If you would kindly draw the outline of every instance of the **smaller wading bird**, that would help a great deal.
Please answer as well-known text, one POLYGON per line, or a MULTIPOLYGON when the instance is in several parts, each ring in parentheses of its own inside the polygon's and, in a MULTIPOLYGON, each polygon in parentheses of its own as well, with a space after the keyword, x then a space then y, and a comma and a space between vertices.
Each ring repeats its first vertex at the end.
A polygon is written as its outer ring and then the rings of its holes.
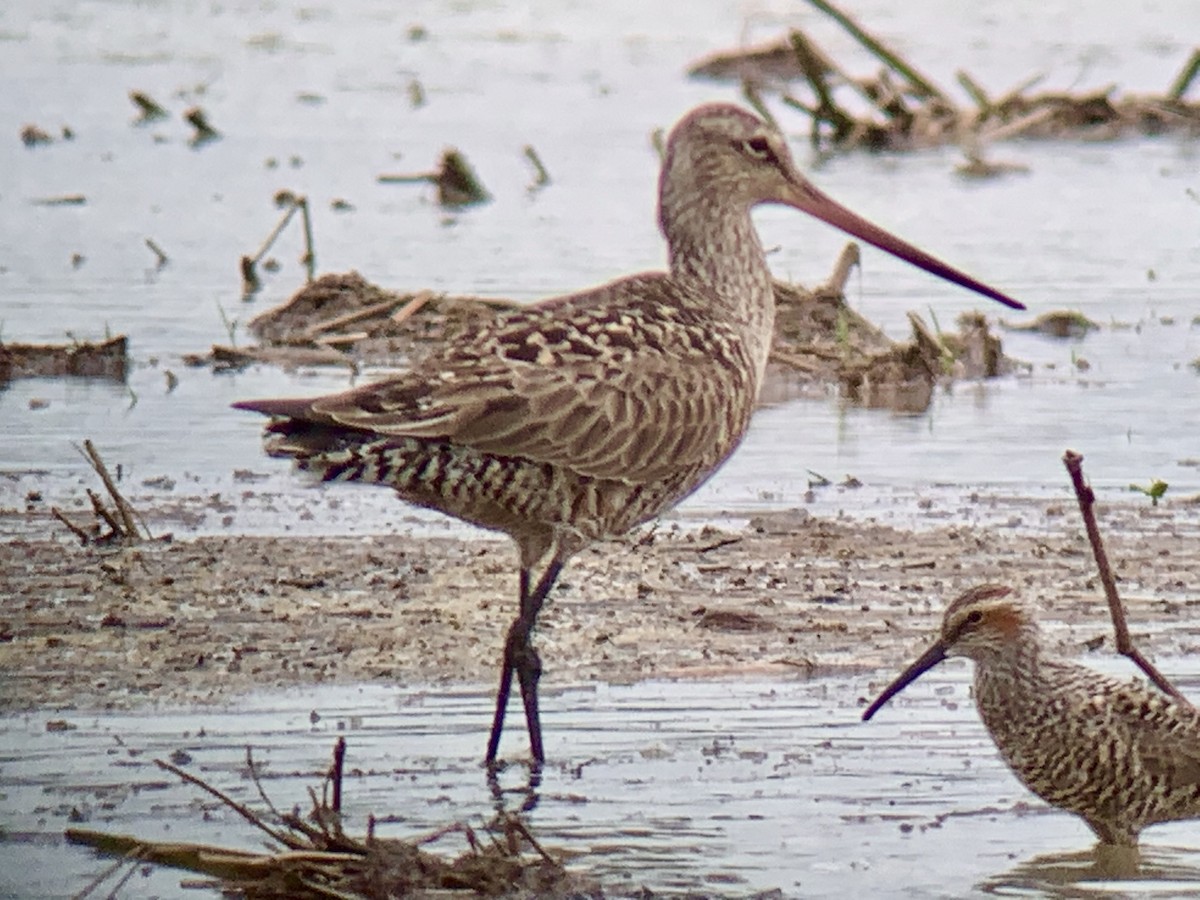
POLYGON ((975 662, 974 692, 979 714, 1006 763, 1028 788, 1048 803, 1081 816, 1103 844, 1135 848, 1142 828, 1158 823, 1200 817, 1200 710, 1140 684, 1104 676, 1082 665, 1052 657, 1042 643, 1037 625, 1027 608, 1011 597, 1009 587, 983 584, 958 597, 946 610, 939 639, 881 693, 862 715, 867 721, 889 700, 919 676, 948 657, 967 657, 975 662))
POLYGON ((435 351, 413 370, 335 396, 239 402, 236 407, 269 415, 267 452, 288 457, 326 481, 354 481, 391 487, 403 499, 512 536, 519 549, 519 612, 508 632, 486 761, 495 761, 514 676, 521 691, 533 759, 544 761, 537 688, 542 666, 531 639, 538 614, 565 563, 594 541, 616 538, 679 503, 712 475, 736 449, 747 430, 761 387, 774 332, 775 304, 772 277, 749 212, 756 205, 777 202, 808 213, 931 273, 1017 309, 1023 305, 881 229, 826 197, 796 170, 784 138, 773 126, 733 106, 710 105, 694 109, 670 132, 659 182, 659 224, 667 242, 670 270, 627 277, 596 288, 531 304, 435 351))

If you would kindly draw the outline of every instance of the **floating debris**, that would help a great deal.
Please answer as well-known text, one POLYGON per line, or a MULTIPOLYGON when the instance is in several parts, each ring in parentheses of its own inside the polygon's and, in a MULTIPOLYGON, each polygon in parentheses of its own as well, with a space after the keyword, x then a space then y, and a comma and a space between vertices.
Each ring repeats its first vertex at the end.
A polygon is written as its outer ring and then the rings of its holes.
POLYGON ((156 257, 156 269, 161 269, 170 261, 167 255, 153 239, 146 237, 145 244, 156 257))
POLYGON ((128 368, 127 337, 120 335, 98 343, 72 341, 69 345, 0 343, 0 385, 19 378, 72 376, 105 378, 120 381, 125 381, 128 368))
POLYGON ((523 153, 534 168, 535 176, 533 183, 528 187, 531 192, 541 189, 550 183, 550 176, 535 149, 532 145, 526 145, 523 149, 523 153))
POLYGON ((201 107, 197 106, 184 111, 183 118, 196 130, 188 143, 194 147, 219 139, 221 135, 208 121, 207 115, 201 107))
MULTIPOLYGON (((762 402, 784 399, 794 384, 838 384, 848 399, 866 405, 920 412, 931 402, 935 385, 945 379, 994 377, 1015 371, 1019 364, 1004 356, 1000 340, 991 331, 983 314, 961 316, 958 334, 932 333, 917 315, 910 316, 915 334, 909 343, 897 343, 844 303, 844 286, 859 257, 857 245, 850 243, 840 255, 830 281, 812 291, 784 282, 775 282, 776 328, 769 364, 770 381, 762 402)), ((322 275, 283 304, 258 316, 248 326, 260 345, 248 348, 214 347, 209 354, 188 356, 188 364, 227 369, 262 362, 286 366, 329 365, 352 367, 364 365, 411 366, 433 349, 502 316, 518 313, 523 306, 510 300, 439 294, 431 291, 391 291, 370 283, 357 272, 322 275)))
POLYGON ((167 118, 169 113, 146 93, 137 90, 129 92, 129 98, 138 109, 138 115, 134 122, 137 126, 167 118))
POLYGON ((442 155, 438 170, 434 172, 409 175, 381 175, 376 179, 381 184, 427 182, 434 184, 437 188, 439 205, 455 208, 487 202, 491 198, 480 182, 464 156, 456 148, 447 148, 442 155))
MULTIPOLYGON (((272 230, 258 251, 252 256, 242 256, 238 262, 243 284, 243 299, 249 299, 261 289, 262 283, 257 272, 257 267, 291 220, 297 211, 301 211, 305 243, 305 252, 301 258, 301 262, 305 267, 307 281, 311 283, 314 279, 316 265, 312 226, 307 197, 284 190, 276 193, 274 200, 276 206, 285 210, 280 220, 272 230)), ((268 259, 263 266, 269 271, 276 271, 279 266, 268 259)))
POLYGON ((80 194, 67 194, 55 196, 35 199, 32 201, 35 205, 46 206, 81 206, 87 203, 86 195, 80 194))
POLYGON ((784 103, 811 118, 810 138, 814 146, 900 150, 929 147, 973 139, 972 159, 960 173, 968 177, 989 177, 1014 170, 1002 163, 996 169, 983 162, 980 145, 1019 136, 1055 139, 1110 138, 1127 133, 1156 134, 1173 131, 1200 132, 1200 103, 1183 99, 1200 73, 1200 49, 1194 52, 1163 95, 1118 95, 1115 85, 1080 93, 1052 92, 1027 94, 1042 78, 1036 77, 994 98, 967 72, 960 70, 955 77, 973 105, 961 107, 941 88, 828 0, 808 0, 812 5, 836 22, 885 67, 877 75, 853 77, 805 32, 795 28, 776 41, 740 50, 720 52, 701 59, 688 69, 691 77, 739 81, 753 90, 766 88, 778 91, 784 103), (845 91, 854 94, 854 103, 871 111, 856 116, 840 98, 845 91), (791 85, 802 81, 808 84, 812 99, 792 96, 791 85))
POLYGON ((422 107, 426 104, 427 100, 425 91, 421 82, 414 78, 408 84, 407 88, 410 105, 413 109, 418 109, 422 107))
POLYGON ((48 132, 36 125, 32 124, 27 124, 21 129, 20 136, 22 143, 27 147, 33 147, 52 143, 54 139, 48 132))
POLYGON ((207 876, 219 891, 262 900, 335 897, 351 900, 445 896, 571 898, 601 900, 605 895, 598 884, 567 872, 562 863, 541 846, 519 815, 502 811, 480 830, 459 822, 410 840, 376 836, 374 815, 368 818, 366 835, 359 839, 346 833, 342 817, 342 783, 346 743, 340 737, 335 747, 334 760, 319 789, 310 791, 313 807, 306 816, 276 809, 259 781, 259 771, 248 749, 246 768, 266 809, 261 813, 168 761, 156 760, 156 765, 214 797, 267 836, 277 849, 263 853, 199 844, 158 841, 71 827, 65 833, 67 840, 118 858, 118 863, 96 879, 89 891, 128 866, 133 870, 145 864, 167 866, 207 876), (464 839, 467 848, 453 857, 428 849, 453 835, 464 839))

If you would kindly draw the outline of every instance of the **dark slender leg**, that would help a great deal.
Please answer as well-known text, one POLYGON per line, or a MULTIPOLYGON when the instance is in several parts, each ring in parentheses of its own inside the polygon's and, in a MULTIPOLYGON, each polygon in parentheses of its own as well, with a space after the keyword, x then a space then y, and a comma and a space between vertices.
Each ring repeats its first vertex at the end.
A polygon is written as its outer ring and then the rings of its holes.
POLYGON ((522 570, 520 612, 510 628, 506 639, 500 686, 485 763, 495 763, 514 672, 520 685, 530 743, 531 754, 536 764, 544 763, 544 753, 540 722, 537 688, 541 673, 541 661, 530 641, 537 615, 563 567, 563 563, 556 559, 551 561, 535 588, 529 591, 529 571, 522 570))
POLYGON ((485 761, 489 765, 494 763, 497 755, 514 673, 514 654, 512 648, 514 632, 524 613, 527 603, 530 575, 529 570, 523 568, 520 572, 519 580, 520 606, 521 613, 510 628, 506 641, 503 655, 501 676, 496 701, 493 722, 489 739, 485 761))

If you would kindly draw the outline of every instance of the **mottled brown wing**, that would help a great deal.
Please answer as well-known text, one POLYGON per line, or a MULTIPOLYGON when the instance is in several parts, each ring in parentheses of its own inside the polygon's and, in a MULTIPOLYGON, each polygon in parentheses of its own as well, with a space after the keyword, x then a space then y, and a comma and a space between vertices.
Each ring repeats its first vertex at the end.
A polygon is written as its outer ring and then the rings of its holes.
POLYGON ((1200 786, 1200 712, 1177 703, 1169 703, 1156 697, 1156 708, 1153 713, 1130 723, 1132 736, 1145 767, 1152 775, 1162 778, 1173 787, 1200 786))
POLYGON ((513 456, 565 467, 588 476, 634 481, 654 480, 693 465, 712 466, 729 450, 753 402, 752 367, 736 340, 673 320, 666 326, 658 317, 671 312, 644 305, 618 311, 597 307, 591 316, 583 294, 569 317, 534 309, 526 316, 513 316, 405 375, 312 402, 310 415, 315 419, 387 435, 443 439, 499 455, 513 456))

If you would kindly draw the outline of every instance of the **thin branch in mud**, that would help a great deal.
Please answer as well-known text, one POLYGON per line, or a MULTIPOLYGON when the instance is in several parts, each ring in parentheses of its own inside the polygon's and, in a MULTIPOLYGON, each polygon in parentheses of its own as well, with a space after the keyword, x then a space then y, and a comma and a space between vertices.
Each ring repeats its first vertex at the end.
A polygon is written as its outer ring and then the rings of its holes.
POLYGON ((270 826, 255 812, 207 783, 172 764, 157 758, 154 763, 160 768, 170 772, 182 780, 203 790, 218 799, 240 815, 247 821, 260 829, 282 845, 294 850, 304 848, 304 844, 295 838, 270 826))
POLYGON ((56 507, 51 507, 51 515, 66 527, 80 540, 81 544, 86 545, 92 540, 93 535, 89 533, 83 528, 70 521, 60 509, 56 507))
POLYGON ((123 536, 123 527, 112 512, 107 509, 99 495, 93 490, 89 488, 85 492, 91 503, 94 515, 108 526, 112 535, 117 536, 123 536))
POLYGON ((87 458, 102 481, 120 514, 122 524, 127 535, 135 538, 139 535, 134 510, 117 488, 104 463, 91 440, 84 440, 83 448, 87 458))
POLYGON ((1083 455, 1068 449, 1062 458, 1073 485, 1104 589, 1114 628, 1117 651, 1132 660, 1160 690, 1179 701, 1191 705, 1187 699, 1135 646, 1129 632, 1124 607, 1117 591, 1115 580, 1100 534, 1094 511, 1095 496, 1090 486, 1085 483, 1082 470, 1083 455))
POLYGON ((90 531, 70 521, 61 510, 52 507, 51 514, 64 525, 84 544, 117 540, 128 543, 136 543, 153 537, 148 528, 119 490, 91 440, 85 440, 82 448, 76 446, 77 451, 84 456, 102 481, 113 503, 113 509, 109 509, 99 494, 90 488, 86 492, 96 519, 108 527, 108 534, 103 534, 99 525, 90 531))

